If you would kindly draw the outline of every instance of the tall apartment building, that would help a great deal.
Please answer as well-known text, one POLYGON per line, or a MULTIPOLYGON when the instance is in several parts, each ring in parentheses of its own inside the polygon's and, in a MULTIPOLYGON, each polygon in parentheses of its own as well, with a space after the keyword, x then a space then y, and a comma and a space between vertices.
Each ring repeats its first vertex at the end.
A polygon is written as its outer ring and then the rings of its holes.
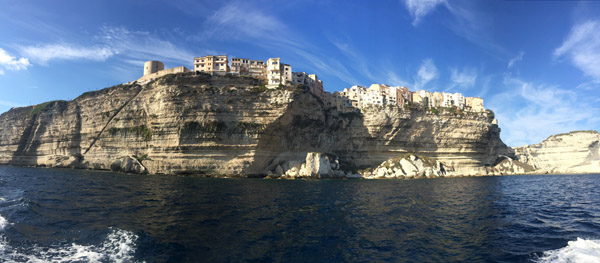
POLYGON ((267 61, 266 71, 267 79, 267 87, 275 87, 281 84, 286 85, 292 83, 293 78, 292 73, 292 69, 290 65, 281 63, 279 58, 270 58, 267 61))
POLYGON ((219 55, 215 56, 209 55, 210 56, 198 57, 194 57, 194 71, 207 72, 205 73, 223 75, 227 74, 230 70, 229 63, 227 55, 219 55))

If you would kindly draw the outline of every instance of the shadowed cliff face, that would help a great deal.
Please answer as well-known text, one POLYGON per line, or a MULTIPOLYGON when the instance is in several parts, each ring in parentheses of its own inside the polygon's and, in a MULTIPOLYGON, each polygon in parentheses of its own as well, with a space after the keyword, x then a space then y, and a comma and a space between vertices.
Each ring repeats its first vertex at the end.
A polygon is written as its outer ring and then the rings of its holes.
POLYGON ((336 154, 348 169, 377 165, 386 160, 410 152, 438 159, 459 172, 467 174, 485 173, 485 167, 493 164, 499 152, 503 154, 509 149, 499 140, 499 128, 491 123, 485 114, 443 112, 438 115, 426 111, 406 110, 395 107, 374 107, 366 109, 361 113, 341 113, 333 109, 326 109, 318 98, 302 89, 290 88, 271 90, 261 88, 258 80, 245 77, 217 76, 212 77, 202 74, 187 73, 166 76, 145 85, 121 85, 85 94, 70 102, 54 102, 37 108, 36 114, 32 114, 34 107, 17 108, 0 115, 0 163, 7 164, 109 169, 114 162, 125 157, 135 158, 151 173, 184 174, 262 174, 281 161, 303 159, 307 152, 320 152, 336 154))

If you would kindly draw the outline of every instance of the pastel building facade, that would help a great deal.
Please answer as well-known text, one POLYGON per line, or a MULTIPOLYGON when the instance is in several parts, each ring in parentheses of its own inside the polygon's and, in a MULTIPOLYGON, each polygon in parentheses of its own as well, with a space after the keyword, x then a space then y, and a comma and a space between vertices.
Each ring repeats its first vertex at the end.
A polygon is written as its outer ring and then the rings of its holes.
POLYGON ((211 74, 224 75, 230 72, 229 62, 227 56, 228 55, 216 55, 218 56, 208 55, 210 56, 198 57, 194 57, 194 70, 211 74))

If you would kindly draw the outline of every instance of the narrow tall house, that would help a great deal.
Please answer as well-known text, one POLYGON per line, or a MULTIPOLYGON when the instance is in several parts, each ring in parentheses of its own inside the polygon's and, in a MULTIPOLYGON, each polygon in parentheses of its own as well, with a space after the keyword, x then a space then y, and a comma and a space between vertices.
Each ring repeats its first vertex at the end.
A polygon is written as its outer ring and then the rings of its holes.
POLYGON ((292 76, 292 69, 290 65, 281 63, 279 58, 270 58, 267 62, 267 68, 266 72, 267 76, 267 87, 272 88, 279 86, 280 84, 284 85, 291 84, 293 79, 292 76))

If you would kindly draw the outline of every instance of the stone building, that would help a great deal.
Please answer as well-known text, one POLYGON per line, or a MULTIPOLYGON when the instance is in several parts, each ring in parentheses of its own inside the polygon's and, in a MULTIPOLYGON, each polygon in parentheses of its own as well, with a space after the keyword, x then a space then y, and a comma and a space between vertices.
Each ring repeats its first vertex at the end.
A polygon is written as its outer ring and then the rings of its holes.
POLYGON ((190 70, 183 66, 173 68, 164 70, 164 64, 159 61, 147 61, 144 65, 144 75, 136 81, 139 83, 145 83, 150 81, 154 79, 165 75, 172 74, 190 72, 190 70))
POLYGON ((144 76, 164 70, 164 65, 162 62, 158 61, 148 61, 144 63, 144 71, 143 76, 144 76))
POLYGON ((210 56, 198 57, 194 57, 194 70, 207 73, 212 74, 224 75, 230 72, 229 62, 227 56, 228 55, 216 55, 218 56, 208 55, 210 56))
POLYGON ((483 99, 479 97, 466 97, 465 100, 465 110, 473 112, 484 112, 485 110, 483 103, 483 99))

